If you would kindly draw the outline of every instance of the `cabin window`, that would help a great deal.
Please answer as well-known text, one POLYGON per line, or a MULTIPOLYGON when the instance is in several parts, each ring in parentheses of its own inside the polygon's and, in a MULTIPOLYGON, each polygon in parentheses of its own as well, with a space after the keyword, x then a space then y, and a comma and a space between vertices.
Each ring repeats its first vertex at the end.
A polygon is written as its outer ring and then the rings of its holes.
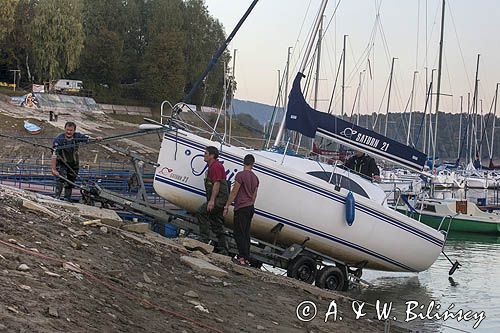
POLYGON ((434 205, 424 204, 423 205, 423 210, 431 212, 436 212, 436 209, 434 205))
POLYGON ((340 187, 351 191, 367 198, 369 198, 368 194, 367 194, 359 184, 349 178, 336 173, 333 174, 333 178, 331 172, 319 171, 314 171, 312 172, 308 172, 309 175, 316 177, 328 182, 329 180, 331 184, 340 186, 340 187))

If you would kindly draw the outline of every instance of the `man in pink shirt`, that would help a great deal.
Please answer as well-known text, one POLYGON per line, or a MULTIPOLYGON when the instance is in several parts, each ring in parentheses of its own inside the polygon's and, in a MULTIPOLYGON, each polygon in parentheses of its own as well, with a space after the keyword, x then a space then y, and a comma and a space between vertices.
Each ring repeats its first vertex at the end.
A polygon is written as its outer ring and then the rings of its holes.
POLYGON ((254 213, 254 204, 256 199, 259 180, 252 170, 255 160, 253 155, 249 154, 244 157, 244 169, 236 174, 234 185, 224 208, 224 215, 226 215, 231 204, 234 200, 235 205, 234 210, 234 221, 233 226, 234 236, 238 249, 238 255, 233 260, 235 263, 246 266, 250 265, 249 261, 250 257, 250 229, 251 223, 254 213))
POLYGON ((205 150, 204 159, 208 166, 205 178, 205 188, 207 201, 198 208, 197 215, 200 225, 200 236, 202 241, 209 242, 210 229, 214 232, 218 240, 215 247, 215 251, 222 254, 228 254, 227 245, 223 228, 224 223, 223 216, 224 205, 229 195, 229 190, 225 170, 221 162, 218 160, 219 152, 217 148, 209 145, 205 150))

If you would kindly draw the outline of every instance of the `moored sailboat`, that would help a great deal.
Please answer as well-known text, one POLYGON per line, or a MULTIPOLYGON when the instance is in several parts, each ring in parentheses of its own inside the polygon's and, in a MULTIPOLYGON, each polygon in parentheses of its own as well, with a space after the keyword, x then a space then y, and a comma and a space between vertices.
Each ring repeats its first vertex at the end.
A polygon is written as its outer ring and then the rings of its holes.
POLYGON ((488 234, 500 234, 500 214, 493 212, 485 212, 478 208, 476 204, 466 200, 445 199, 445 200, 434 199, 418 200, 413 208, 406 206, 398 206, 398 210, 406 214, 427 225, 439 230, 444 230, 454 232, 481 233, 488 234))

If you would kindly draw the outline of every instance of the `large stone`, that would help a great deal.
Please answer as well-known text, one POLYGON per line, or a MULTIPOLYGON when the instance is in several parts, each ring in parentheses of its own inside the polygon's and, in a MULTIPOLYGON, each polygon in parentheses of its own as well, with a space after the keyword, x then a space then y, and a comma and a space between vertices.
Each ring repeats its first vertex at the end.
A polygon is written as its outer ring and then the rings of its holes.
POLYGON ((138 233, 141 234, 145 234, 149 229, 149 224, 147 223, 134 223, 132 224, 126 224, 122 226, 122 229, 132 232, 138 233))
POLYGON ((57 214, 51 211, 45 207, 34 202, 26 199, 23 199, 23 207, 27 208, 28 210, 40 212, 45 214, 54 218, 57 218, 58 216, 57 214))
POLYGON ((17 269, 17 270, 22 271, 29 271, 30 269, 30 267, 28 265, 24 264, 20 264, 17 269))
POLYGON ((180 260, 195 270, 203 273, 210 276, 221 277, 228 275, 226 271, 204 260, 187 256, 180 256, 180 260))
POLYGON ((195 292, 191 290, 188 290, 190 291, 184 293, 183 295, 188 297, 195 298, 199 298, 199 295, 195 292))
POLYGON ((149 231, 144 235, 146 239, 152 242, 163 245, 170 249, 183 254, 188 254, 188 250, 184 247, 180 245, 176 242, 170 239, 166 238, 162 236, 157 233, 150 231, 149 231))
POLYGON ((131 239, 144 245, 148 245, 153 246, 153 243, 152 243, 146 239, 142 238, 142 237, 132 233, 126 231, 122 231, 121 234, 125 237, 131 239))
POLYGON ((190 256, 204 260, 208 262, 212 262, 211 259, 210 259, 200 251, 197 250, 190 253, 190 256))
POLYGON ((74 212, 78 212, 78 208, 74 206, 74 204, 70 202, 64 201, 58 199, 47 197, 43 197, 38 199, 38 202, 44 204, 48 204, 48 205, 60 207, 74 212))
POLYGON ((252 268, 249 268, 235 264, 234 263, 231 265, 231 269, 235 272, 241 275, 247 276, 248 277, 252 277, 256 276, 256 270, 252 268))
POLYGON ((182 240, 182 244, 186 249, 191 250, 193 251, 198 250, 205 254, 208 254, 213 252, 214 248, 214 246, 204 243, 194 239, 188 238, 183 238, 182 240))
POLYGON ((143 272, 143 277, 145 282, 149 284, 153 283, 153 282, 146 273, 147 272, 143 272))
POLYGON ((71 210, 75 210, 81 216, 92 220, 96 219, 100 219, 102 224, 109 225, 115 227, 121 227, 123 221, 120 217, 114 210, 107 209, 75 203, 71 203, 71 210))
POLYGON ((211 253, 207 255, 208 258, 219 263, 225 264, 227 265, 232 263, 231 257, 229 256, 224 255, 216 253, 211 253))
POLYGON ((59 314, 57 310, 54 306, 49 306, 48 310, 48 314, 53 317, 58 318, 59 316, 59 314))

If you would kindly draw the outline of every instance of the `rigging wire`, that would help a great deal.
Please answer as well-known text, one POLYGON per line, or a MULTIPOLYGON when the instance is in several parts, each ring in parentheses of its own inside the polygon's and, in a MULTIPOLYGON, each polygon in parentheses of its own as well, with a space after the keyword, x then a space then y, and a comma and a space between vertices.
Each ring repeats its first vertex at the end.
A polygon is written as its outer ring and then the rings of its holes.
POLYGON ((447 1, 446 4, 449 10, 451 20, 453 28, 454 28, 455 36, 457 40, 459 50, 462 63, 464 67, 464 71, 466 75, 467 81, 469 87, 469 91, 472 91, 471 79, 468 74, 467 68, 464 57, 457 30, 453 13, 453 9, 451 7, 450 1, 447 1))
POLYGON ((417 20, 416 45, 415 66, 415 70, 419 69, 418 68, 419 50, 419 39, 420 21, 420 0, 418 0, 417 5, 417 20))
MULTIPOLYGON (((325 28, 323 30, 323 34, 322 38, 323 40, 325 35, 326 35, 329 28, 332 22, 342 1, 343 0, 339 0, 339 2, 337 3, 333 13, 325 28)), ((312 66, 312 64, 314 61, 314 57, 309 57, 311 58, 307 61, 306 66, 312 66)), ((309 37, 310 39, 313 32, 312 31, 312 27, 311 29, 311 33, 310 33, 309 37)))

